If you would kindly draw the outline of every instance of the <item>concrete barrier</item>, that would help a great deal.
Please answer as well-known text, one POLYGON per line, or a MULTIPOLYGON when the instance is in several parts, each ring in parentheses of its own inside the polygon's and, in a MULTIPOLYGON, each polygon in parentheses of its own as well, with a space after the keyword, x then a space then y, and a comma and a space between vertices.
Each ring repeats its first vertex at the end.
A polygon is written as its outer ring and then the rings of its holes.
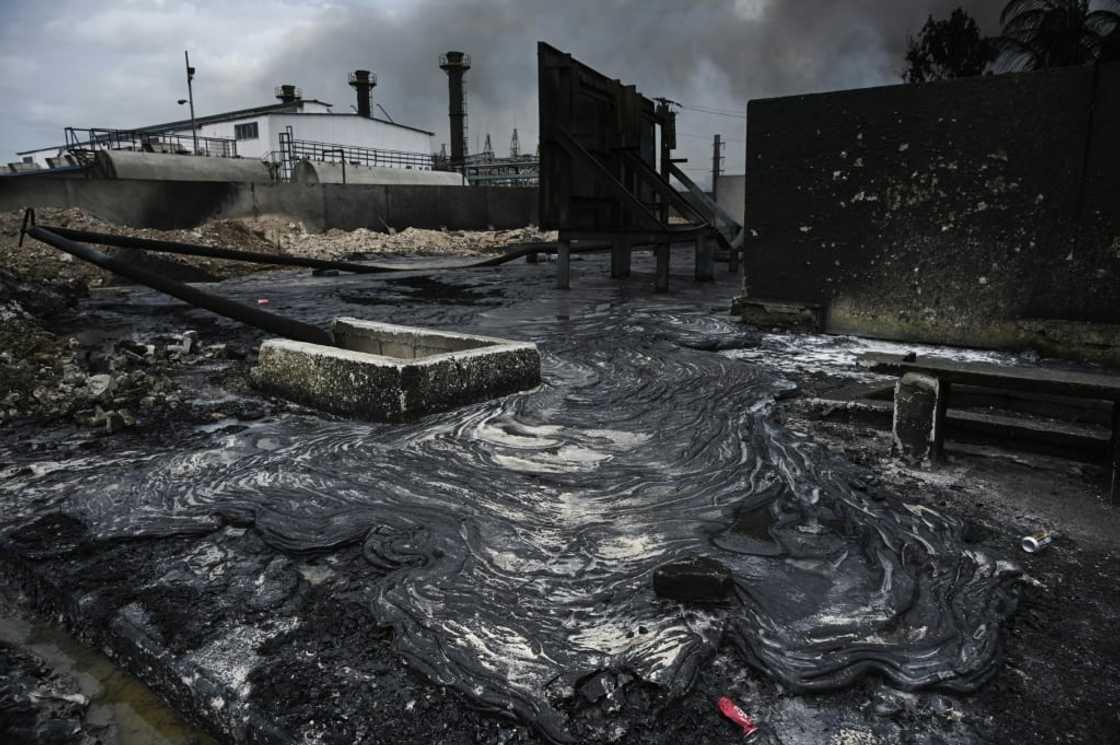
POLYGON ((490 337, 452 333, 339 317, 331 327, 337 348, 285 339, 268 339, 261 345, 258 362, 252 371, 253 383, 264 391, 331 413, 377 421, 399 421, 535 387, 540 381, 540 355, 535 345, 490 337))
POLYGON ((310 230, 367 228, 382 231, 388 226, 398 229, 414 227, 472 230, 521 227, 537 223, 536 188, 430 186, 426 185, 388 185, 208 182, 65 178, 45 175, 0 179, 0 210, 7 211, 31 207, 81 207, 108 221, 131 226, 163 229, 192 228, 210 219, 245 217, 266 214, 286 214, 303 221, 310 230))

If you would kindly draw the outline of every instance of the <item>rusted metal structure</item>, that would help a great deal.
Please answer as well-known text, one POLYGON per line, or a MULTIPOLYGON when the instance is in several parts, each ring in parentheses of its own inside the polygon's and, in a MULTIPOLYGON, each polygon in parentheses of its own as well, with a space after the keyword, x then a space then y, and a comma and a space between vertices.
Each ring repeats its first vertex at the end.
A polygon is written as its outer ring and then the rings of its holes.
POLYGON ((567 288, 571 282, 568 257, 571 240, 606 239, 613 241, 612 276, 618 278, 630 275, 630 251, 635 244, 655 245, 657 258, 655 291, 668 291, 670 247, 675 243, 687 242, 695 245, 697 280, 713 280, 716 249, 721 245, 734 262, 736 251, 730 246, 739 228, 725 214, 722 218, 714 204, 674 163, 670 153, 675 145, 675 118, 668 101, 655 102, 639 94, 635 87, 607 77, 543 42, 538 44, 540 147, 540 216, 542 228, 560 232, 559 285, 567 288), (693 193, 688 199, 670 183, 673 176, 693 193), (674 211, 684 222, 670 221, 674 211))

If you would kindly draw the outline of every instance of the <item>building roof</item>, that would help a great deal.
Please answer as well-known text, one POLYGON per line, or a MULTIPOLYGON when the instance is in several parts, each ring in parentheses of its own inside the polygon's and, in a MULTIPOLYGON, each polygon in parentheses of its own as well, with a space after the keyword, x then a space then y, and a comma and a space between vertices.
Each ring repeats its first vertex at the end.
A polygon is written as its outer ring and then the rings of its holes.
MULTIPOLYGON (((305 103, 317 103, 329 107, 333 105, 317 99, 297 99, 290 102, 282 102, 209 115, 197 116, 193 119, 196 125, 202 125, 276 113, 299 113, 300 106, 305 103)), ((131 131, 153 133, 187 128, 191 127, 191 118, 136 128, 131 131)))
MULTIPOLYGON (((298 110, 302 103, 316 103, 329 107, 333 105, 317 99, 299 99, 295 101, 279 103, 215 114, 195 117, 195 125, 202 125, 271 114, 294 114, 304 116, 318 115, 331 116, 359 116, 354 113, 302 112, 298 110)), ((191 120, 187 119, 144 127, 134 130, 141 132, 152 132, 190 128, 191 120)), ((382 123, 434 136, 434 132, 372 116, 368 119, 382 123)))
MULTIPOLYGON (((354 113, 303 112, 298 111, 303 103, 315 103, 330 107, 330 103, 316 99, 299 99, 289 102, 283 102, 220 113, 194 117, 195 126, 273 114, 290 114, 304 116, 359 116, 354 113)), ((141 133, 155 133, 191 128, 191 119, 186 119, 141 127, 130 130, 141 133)), ((434 136, 434 132, 372 116, 368 119, 385 124, 434 136)), ((16 155, 24 155, 63 148, 65 146, 48 146, 19 152, 16 155)))
MULTIPOLYGON (((422 133, 431 136, 435 136, 434 132, 376 117, 371 116, 367 119, 392 126, 422 133)), ((289 112, 299 116, 331 116, 335 117, 344 116, 358 117, 359 115, 355 113, 311 112, 289 112)), ((290 113, 288 112, 273 112, 276 113, 290 113)), ((188 120, 187 126, 190 125, 188 120)))

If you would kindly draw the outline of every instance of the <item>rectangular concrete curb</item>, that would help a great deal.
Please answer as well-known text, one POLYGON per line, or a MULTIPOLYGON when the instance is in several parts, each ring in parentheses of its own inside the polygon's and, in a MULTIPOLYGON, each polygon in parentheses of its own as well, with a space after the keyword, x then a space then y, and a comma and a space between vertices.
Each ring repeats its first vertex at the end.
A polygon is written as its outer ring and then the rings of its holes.
POLYGON ((257 388, 302 404, 340 415, 376 421, 399 421, 528 389, 540 384, 540 356, 535 344, 495 338, 338 317, 331 328, 338 347, 331 347, 283 339, 270 339, 262 343, 252 378, 257 388))

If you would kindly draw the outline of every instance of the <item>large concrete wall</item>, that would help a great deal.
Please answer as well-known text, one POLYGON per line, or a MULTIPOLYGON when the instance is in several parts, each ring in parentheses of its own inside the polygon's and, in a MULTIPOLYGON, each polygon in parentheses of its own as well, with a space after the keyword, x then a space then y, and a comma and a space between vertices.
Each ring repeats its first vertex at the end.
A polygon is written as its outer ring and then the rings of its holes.
POLYGON ((1120 139, 1120 63, 1096 68, 1079 68, 753 101, 748 106, 745 299, 820 305, 828 330, 910 340, 1002 347, 1032 347, 1048 353, 1120 363, 1120 139))
POLYGON ((0 210, 6 211, 31 207, 82 207, 113 223, 164 229, 193 227, 209 219, 284 213, 299 218, 312 230, 366 228, 376 230, 408 227, 462 229, 514 228, 537 223, 537 190, 529 188, 404 185, 367 185, 272 183, 267 184, 175 181, 77 179, 33 176, 0 179, 0 210))

